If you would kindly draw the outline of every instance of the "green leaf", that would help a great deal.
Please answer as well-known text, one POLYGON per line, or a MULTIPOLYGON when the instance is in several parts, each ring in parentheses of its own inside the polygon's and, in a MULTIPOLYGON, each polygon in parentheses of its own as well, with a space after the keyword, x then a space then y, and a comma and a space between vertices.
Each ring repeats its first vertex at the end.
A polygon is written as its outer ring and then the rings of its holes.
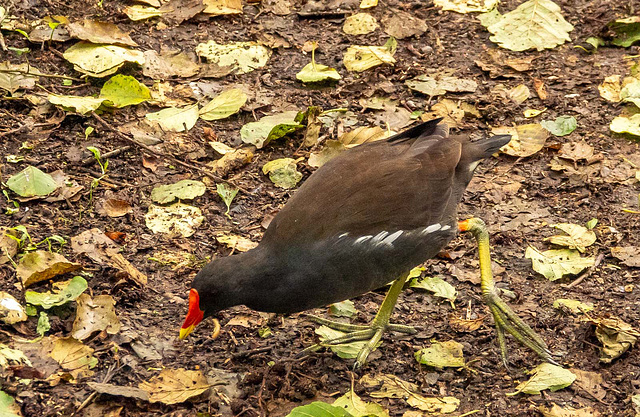
POLYGON ((230 206, 233 200, 238 193, 239 190, 232 187, 223 183, 219 183, 221 184, 217 184, 217 189, 216 187, 217 194, 221 197, 227 208, 225 215, 229 217, 230 206))
POLYGON ((48 101, 53 104, 60 106, 66 111, 74 111, 80 114, 84 115, 96 110, 107 100, 104 98, 99 98, 82 96, 60 95, 53 94, 48 96, 48 101))
POLYGON ((556 136, 564 136, 569 134, 575 130, 577 126, 577 120, 572 116, 561 116, 552 121, 541 121, 540 124, 547 130, 552 134, 556 136))
POLYGON ((171 203, 177 199, 182 200, 191 200, 202 195, 206 192, 206 188, 205 184, 199 181, 191 180, 182 180, 172 184, 161 185, 154 188, 151 193, 151 199, 155 202, 162 204, 171 203))
POLYGON ((519 6, 514 10, 503 15, 501 19, 486 28, 493 34, 489 39, 502 47, 514 51, 522 51, 533 49, 540 51, 560 45, 567 41, 572 41, 567 33, 573 30, 573 26, 566 21, 562 15, 560 7, 551 0, 529 0, 519 6))
POLYGON ((127 47, 115 45, 103 44, 94 44, 86 41, 82 41, 73 45, 65 51, 63 55, 65 59, 73 64, 75 70, 92 77, 102 78, 116 73, 121 66, 128 62, 133 62, 143 66, 145 60, 143 52, 127 47))
POLYGON ((258 121, 245 124, 240 131, 242 141, 254 145, 258 148, 262 148, 272 141, 282 137, 289 133, 304 127, 296 119, 298 115, 298 111, 289 111, 281 113, 263 117, 258 121))
POLYGON ((304 67, 301 71, 296 74, 297 79, 305 83, 313 83, 328 80, 339 80, 342 78, 335 69, 315 62, 315 47, 312 51, 312 55, 311 62, 304 67))
POLYGON ((530 373, 534 374, 529 380, 517 385, 515 393, 508 393, 505 395, 512 396, 521 393, 536 395, 541 393, 542 390, 548 389, 551 391, 556 391, 569 386, 575 381, 576 377, 573 373, 559 366, 548 363, 544 363, 534 368, 530 373))
POLYGON ((329 313, 333 316, 338 317, 353 317, 357 312, 354 306, 354 303, 350 300, 346 300, 341 302, 335 303, 330 305, 329 309, 329 313))
POLYGON ((317 401, 307 405, 294 408, 286 417, 354 417, 348 411, 342 408, 325 403, 317 401))
POLYGON ((264 174, 268 174, 272 182, 277 186, 283 188, 293 188, 301 180, 303 175, 297 171, 297 161, 290 158, 281 158, 269 162, 264 165, 262 170, 264 174))
POLYGON ((16 404, 14 398, 5 392, 0 390, 0 417, 20 417, 19 410, 20 412, 20 407, 16 404))
POLYGON ((44 336, 45 333, 50 330, 50 323, 49 318, 46 312, 42 311, 41 310, 39 317, 39 319, 37 325, 37 332, 40 336, 44 336))
POLYGON ((593 218, 586 223, 586 227, 591 230, 592 228, 593 230, 598 223, 598 219, 597 218, 593 218))
POLYGON ((545 276, 549 280, 554 281, 562 278, 567 275, 574 275, 579 273, 585 269, 594 265, 595 261, 594 257, 581 257, 579 251, 566 249, 558 250, 549 250, 542 252, 531 246, 526 249, 525 257, 532 260, 533 269, 537 272, 545 276))
POLYGON ((455 341, 451 340, 446 342, 433 342, 431 346, 420 350, 415 353, 415 357, 418 362, 425 365, 437 368, 452 367, 465 367, 465 361, 463 355, 463 345, 455 341))
POLYGON ((63 305, 70 301, 74 300, 87 289, 87 283, 85 279, 79 276, 76 276, 69 281, 53 284, 57 286, 57 290, 51 292, 41 293, 29 290, 25 291, 25 301, 30 304, 40 306, 45 309, 50 309, 51 307, 63 305))
POLYGON ((199 110, 200 117, 204 120, 217 120, 226 118, 238 112, 243 105, 247 102, 247 96, 241 89, 231 89, 223 92, 214 98, 202 108, 199 110))
POLYGON ((640 17, 636 16, 632 16, 627 18, 615 20, 608 25, 610 30, 616 34, 612 42, 616 46, 628 47, 639 40, 640 40, 640 17))
POLYGON ((22 171, 10 177, 7 181, 7 186, 15 193, 22 197, 45 196, 50 194, 57 189, 57 185, 53 178, 49 174, 45 173, 37 168, 32 166, 28 166, 22 171))
POLYGON ((621 88, 620 93, 620 97, 623 102, 632 102, 635 106, 640 107, 640 79, 633 78, 629 77, 625 81, 624 87, 621 88), (626 82, 630 78, 631 80, 630 82, 626 82))
POLYGON ((120 108, 132 105, 136 105, 151 99, 151 94, 148 88, 133 77, 120 74, 117 74, 108 80, 103 86, 100 93, 100 98, 108 100, 112 103, 115 108, 120 108))
POLYGON ((261 338, 266 338, 272 335, 272 330, 268 327, 263 327, 258 330, 258 333, 261 338))
POLYGON ((432 292, 434 296, 446 299, 453 305, 457 295, 455 287, 438 277, 428 277, 421 280, 415 278, 410 281, 409 287, 423 289, 432 292))

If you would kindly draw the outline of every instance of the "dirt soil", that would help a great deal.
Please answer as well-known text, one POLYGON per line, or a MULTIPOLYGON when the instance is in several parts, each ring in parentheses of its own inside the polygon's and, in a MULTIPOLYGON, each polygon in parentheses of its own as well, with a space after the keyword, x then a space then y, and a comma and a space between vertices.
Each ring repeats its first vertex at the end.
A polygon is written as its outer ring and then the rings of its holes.
MULTIPOLYGON (((232 251, 215 240, 217 232, 234 233, 259 242, 266 221, 296 192, 275 187, 261 169, 265 162, 279 157, 307 157, 310 150, 302 148, 303 130, 256 151, 252 162, 225 175, 242 190, 232 203, 230 221, 211 181, 207 193, 192 203, 201 208, 206 220, 193 236, 179 239, 152 233, 144 224, 153 186, 189 178, 203 180, 202 173, 165 159, 153 160, 143 148, 133 146, 109 158, 108 175, 90 195, 90 183, 100 172, 85 147, 96 146, 104 153, 132 145, 93 119, 60 111, 41 115, 27 100, 3 98, 0 102, 0 146, 2 183, 29 163, 48 173, 60 169, 84 187, 79 200, 48 203, 37 200, 21 202, 17 214, 0 216, 0 226, 25 225, 35 242, 56 233, 68 239, 90 228, 119 233, 124 257, 150 278, 142 287, 64 246, 61 252, 69 259, 84 264, 91 295, 113 295, 122 328, 117 335, 100 334, 88 340, 99 362, 92 377, 54 384, 11 369, 3 370, 2 389, 17 399, 24 416, 80 415, 163 416, 219 415, 284 416, 294 407, 317 400, 331 401, 352 387, 365 400, 379 402, 395 417, 411 409, 402 399, 372 399, 358 380, 361 375, 388 373, 417 384, 423 396, 454 396, 462 401, 455 415, 494 416, 539 416, 539 405, 588 406, 606 416, 634 416, 629 397, 640 392, 640 357, 637 346, 610 364, 602 364, 593 325, 551 306, 557 298, 571 298, 595 305, 594 316, 613 315, 636 326, 640 321, 640 272, 610 255, 611 246, 640 246, 640 216, 622 209, 638 210, 639 183, 631 178, 640 164, 638 142, 610 133, 609 124, 622 108, 601 98, 597 87, 607 75, 628 75, 628 56, 638 54, 638 48, 601 47, 594 55, 576 47, 589 37, 602 35, 607 22, 633 13, 633 2, 622 0, 557 0, 566 19, 575 26, 571 43, 540 52, 505 53, 510 57, 535 57, 532 70, 492 78, 476 64, 494 44, 475 16, 444 12, 430 2, 386 0, 369 12, 379 19, 401 10, 425 20, 429 27, 423 35, 398 40, 397 64, 349 74, 341 62, 343 52, 352 44, 382 45, 389 37, 381 30, 357 38, 341 32, 345 13, 298 15, 305 5, 293 0, 290 14, 278 16, 264 10, 260 3, 245 4, 243 15, 210 18, 199 15, 176 26, 160 28, 153 22, 131 22, 122 11, 125 1, 107 0, 102 3, 69 0, 35 2, 27 0, 14 3, 11 13, 29 20, 54 15, 110 21, 129 33, 142 50, 166 48, 193 52, 198 43, 256 40, 264 34, 277 35, 292 46, 277 48, 265 69, 219 79, 171 80, 174 85, 204 82, 218 90, 234 83, 254 86, 256 98, 247 111, 218 122, 199 121, 170 152, 187 163, 205 163, 219 158, 206 143, 214 137, 233 147, 241 146, 239 130, 245 123, 287 108, 347 108, 355 113, 361 127, 378 123, 377 112, 363 109, 359 100, 377 95, 392 98, 411 111, 427 109, 438 101, 410 91, 403 81, 433 69, 453 68, 457 77, 475 80, 479 86, 475 93, 446 95, 477 105, 481 118, 466 118, 457 130, 478 137, 488 135, 492 126, 527 123, 522 114, 525 108, 547 109, 541 118, 550 121, 561 115, 575 115, 579 127, 567 137, 550 136, 544 149, 527 159, 502 155, 482 163, 460 206, 460 217, 479 216, 489 225, 500 287, 511 292, 510 305, 547 341, 563 366, 601 374, 603 396, 577 386, 544 394, 507 396, 540 361, 535 354, 508 338, 510 369, 503 367, 491 317, 479 294, 475 243, 464 235, 453 240, 442 257, 426 262, 426 276, 439 275, 459 290, 454 307, 422 291, 408 289, 402 294, 392 319, 396 322, 421 327, 417 336, 386 337, 362 370, 351 372, 352 362, 325 351, 298 359, 295 354, 316 341, 315 326, 298 314, 282 317, 238 307, 221 312, 222 335, 211 340, 212 323, 206 320, 184 343, 176 338, 187 308, 188 287, 194 275, 209 258, 229 255, 232 251), (602 260, 573 286, 574 277, 552 283, 533 271, 524 253, 529 244, 545 250, 551 247, 544 239, 555 232, 547 225, 562 222, 582 224, 596 217, 598 241, 585 252, 602 260), (89 381, 135 387, 165 368, 201 369, 207 375, 227 378, 231 383, 186 403, 166 405, 107 395, 92 396, 89 381), (455 340, 463 344, 467 368, 438 370, 419 366, 413 352, 430 344, 430 340, 455 340), (333 87, 305 88, 294 76, 311 58, 302 48, 306 41, 319 41, 316 61, 338 69, 344 78, 333 87), (584 141, 595 148, 596 160, 576 163, 572 170, 556 171, 549 169, 562 144, 584 141), (498 83, 511 87, 526 84, 533 96, 520 106, 489 93, 498 83), (128 200, 135 209, 124 217, 110 218, 97 208, 110 195, 128 200), (486 317, 480 329, 466 334, 453 330, 450 315, 462 316, 486 317), (167 250, 192 253, 193 261, 176 269, 152 259, 167 250), (535 79, 543 81, 549 96, 543 101, 533 92, 535 79), (25 163, 7 163, 7 155, 24 155, 25 163), (262 339, 257 330, 268 326, 273 334, 262 339), (97 129, 85 140, 87 126, 97 129), (237 325, 224 326, 235 316, 237 325), (20 149, 26 141, 33 149, 20 149)), ((26 58, 43 73, 79 76, 61 54, 76 41, 30 44, 21 34, 3 31, 7 46, 32 48, 26 58)), ((60 79, 40 77, 39 89, 54 94, 95 95, 106 79, 91 79, 65 86, 60 79)), ((371 320, 384 296, 384 289, 353 299, 358 312, 351 322, 363 324, 371 320)), ((101 114, 103 119, 114 129, 157 108, 143 104, 101 114)), ((16 338, 35 338, 36 320, 34 316, 21 325, 1 327, 0 342, 11 345, 16 338)), ((13 266, 0 266, 0 288, 24 300, 13 266)), ((68 336, 74 316, 72 311, 52 317, 50 335, 68 336)), ((152 86, 134 65, 121 70, 152 86)), ((305 159, 297 165, 307 178, 313 171, 305 159)), ((521 2, 512 0, 502 2, 501 11, 512 10, 521 2)), ((342 8, 357 11, 357 2, 344 2, 342 8)), ((51 288, 46 281, 33 287, 41 292, 51 288)), ((25 61, 13 53, 6 55, 15 63, 25 61)), ((326 308, 313 312, 327 317, 326 308)), ((10 205, 2 198, 2 211, 10 205)))

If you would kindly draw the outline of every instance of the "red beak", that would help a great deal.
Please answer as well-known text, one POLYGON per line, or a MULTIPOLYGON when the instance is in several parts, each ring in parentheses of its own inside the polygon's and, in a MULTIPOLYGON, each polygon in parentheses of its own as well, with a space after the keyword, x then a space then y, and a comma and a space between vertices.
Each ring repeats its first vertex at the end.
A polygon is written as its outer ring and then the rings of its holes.
POLYGON ((195 328, 196 325, 202 321, 204 313, 200 308, 199 296, 198 291, 192 288, 189 295, 189 307, 187 315, 183 324, 180 330, 179 337, 182 340, 186 338, 195 328))

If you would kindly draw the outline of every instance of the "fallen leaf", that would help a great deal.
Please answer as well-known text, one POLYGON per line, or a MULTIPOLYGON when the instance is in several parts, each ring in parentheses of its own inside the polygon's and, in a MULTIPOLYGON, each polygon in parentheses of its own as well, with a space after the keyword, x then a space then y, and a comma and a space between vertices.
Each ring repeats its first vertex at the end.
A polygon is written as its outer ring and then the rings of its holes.
POLYGON ((564 136, 569 134, 575 130, 577 126, 577 120, 572 116, 560 116, 553 121, 547 121, 547 120, 540 122, 540 125, 550 132, 552 134, 556 136, 564 136))
POLYGON ((409 88, 429 96, 434 96, 443 95, 449 92, 475 92, 477 88, 477 84, 475 81, 451 76, 441 73, 431 75, 423 74, 405 82, 405 83, 409 88))
POLYGON ((216 16, 221 15, 225 15, 242 14, 243 10, 242 5, 242 0, 203 0, 205 8, 202 13, 211 15, 216 16))
POLYGON ((107 22, 86 19, 80 22, 67 23, 66 28, 71 37, 90 42, 94 44, 116 44, 128 46, 139 46, 127 33, 122 31, 115 24, 107 22))
POLYGON ((274 160, 268 162, 263 166, 262 170, 265 175, 269 175, 270 180, 277 186, 286 189, 295 187, 298 182, 302 179, 303 175, 297 171, 297 160, 290 158, 282 158, 274 160))
POLYGON ((347 411, 352 417, 389 417, 389 413, 381 406, 373 402, 364 402, 355 392, 351 390, 334 401, 333 405, 347 411))
MULTIPOLYGON (((358 341, 349 343, 327 346, 339 357, 345 359, 355 359, 364 346, 369 342, 367 341, 358 341)), ((345 333, 335 330, 323 325, 317 328, 314 332, 320 336, 320 341, 323 342, 327 340, 338 338, 347 335, 345 333)), ((376 346, 376 348, 380 345, 380 341, 376 346)))
POLYGON ((199 111, 196 104, 182 108, 172 107, 163 109, 157 112, 145 114, 145 118, 150 121, 156 122, 160 125, 162 129, 172 132, 181 132, 188 131, 195 126, 199 116, 199 111))
POLYGON ((8 365, 13 364, 19 365, 24 364, 31 366, 31 362, 29 360, 22 351, 17 349, 13 349, 8 346, 4 344, 0 343, 0 369, 5 369, 8 365))
POLYGON ((549 250, 542 252, 531 246, 528 246, 525 253, 525 258, 531 259, 533 268, 535 271, 543 275, 549 280, 554 281, 562 278, 567 275, 575 275, 587 268, 593 266, 595 262, 595 258, 591 257, 581 257, 579 251, 566 249, 558 250, 549 250))
POLYGON ((49 355, 52 358, 64 369, 70 371, 75 378, 82 376, 89 376, 94 373, 89 370, 94 368, 98 363, 98 359, 93 356, 94 349, 71 337, 65 338, 59 338, 52 337, 45 339, 45 343, 48 347, 49 355))
POLYGON ((541 114, 547 110, 546 108, 541 110, 533 109, 525 109, 523 113, 524 117, 528 118, 532 118, 537 116, 541 114))
POLYGON ((571 299, 556 299, 553 304, 553 308, 560 309, 565 308, 573 313, 578 314, 588 312, 593 310, 593 304, 589 303, 584 303, 580 301, 571 299))
POLYGON ((600 401, 604 399, 607 394, 607 390, 603 387, 604 379, 602 375, 596 372, 585 371, 572 368, 570 371, 576 375, 576 380, 573 385, 586 391, 595 398, 600 401))
POLYGON ((514 127, 497 127, 492 129, 492 133, 495 135, 507 134, 512 136, 511 142, 501 148, 501 151, 512 156, 525 157, 533 155, 542 149, 548 136, 548 131, 543 128, 539 123, 521 125, 514 127))
POLYGON ((110 198, 105 200, 101 206, 101 210, 108 216, 114 218, 125 216, 133 211, 133 208, 129 202, 125 200, 110 198))
POLYGON ((163 50, 159 53, 151 49, 144 52, 145 62, 143 66, 143 75, 154 80, 168 80, 174 77, 187 78, 197 75, 200 71, 200 67, 190 56, 183 52, 177 51, 163 50))
POLYGON ((341 79, 340 74, 333 68, 315 62, 315 47, 312 51, 312 55, 311 62, 304 67, 296 74, 296 78, 304 83, 316 83, 331 80, 337 81, 341 79))
POLYGON ((18 244, 17 232, 13 229, 2 226, 0 226, 0 265, 4 264, 9 262, 10 257, 12 260, 17 253, 18 251, 19 242, 18 244))
POLYGON ((610 102, 617 103, 621 101, 622 99, 620 95, 621 90, 620 79, 620 75, 610 75, 612 76, 605 77, 604 81, 598 86, 598 89, 601 97, 610 102))
POLYGON ((634 346, 637 340, 640 335, 640 331, 630 325, 617 317, 603 318, 594 318, 587 315, 583 320, 590 322, 596 325, 595 335, 602 344, 600 361, 604 363, 610 363, 619 357, 629 349, 634 346))
POLYGON ((465 363, 462 344, 452 340, 445 342, 432 342, 431 346, 415 352, 415 357, 418 363, 436 368, 453 367, 464 367, 465 363))
POLYGON ((139 384, 139 388, 145 391, 149 394, 149 402, 153 403, 158 402, 165 404, 175 404, 184 402, 191 398, 201 394, 208 390, 213 385, 209 383, 206 377, 199 371, 186 370, 181 368, 175 369, 164 368, 159 374, 148 381, 144 381, 139 384))
POLYGON ((85 279, 79 276, 77 276, 72 279, 64 282, 54 283, 54 288, 53 292, 41 293, 29 290, 25 292, 25 301, 32 305, 37 305, 45 309, 49 309, 53 307, 63 305, 70 301, 76 300, 88 287, 85 279))
POLYGON ((149 401, 149 393, 142 389, 134 387, 128 386, 122 386, 111 384, 92 382, 94 381, 89 381, 85 384, 96 392, 100 394, 105 394, 115 396, 120 396, 128 398, 132 398, 144 401, 149 401))
POLYGON ((66 50, 63 55, 65 59, 73 64, 75 70, 81 73, 92 77, 101 78, 115 73, 127 62, 133 62, 144 66, 144 55, 142 52, 123 46, 103 44, 95 44, 84 41, 75 44, 66 50))
POLYGON ((568 235, 556 235, 545 239, 556 245, 568 247, 570 249, 577 249, 581 252, 585 252, 585 248, 592 245, 596 240, 596 236, 594 232, 583 226, 568 223, 552 224, 551 226, 564 232, 568 235))
POLYGON ((543 363, 527 373, 533 374, 529 380, 518 385, 515 392, 506 394, 508 397, 522 393, 534 395, 539 394, 544 390, 548 389, 553 392, 569 386, 575 381, 576 377, 572 372, 559 366, 548 363, 543 363))
POLYGON ((178 235, 184 237, 189 237, 193 235, 198 227, 203 223, 204 218, 199 208, 181 203, 176 203, 169 206, 162 206, 150 205, 147 213, 145 217, 146 226, 155 233, 164 233, 170 235, 178 235))
POLYGON ((562 145, 558 153, 558 157, 565 159, 571 160, 575 162, 583 160, 588 160, 593 157, 594 153, 594 148, 590 145, 583 141, 581 142, 571 142, 562 144, 562 145))
POLYGON ((346 18, 343 26, 343 30, 346 34, 353 35, 361 35, 370 33, 376 30, 379 26, 376 19, 371 15, 367 13, 358 13, 353 15, 346 18))
POLYGON ((58 253, 50 252, 42 250, 37 250, 28 253, 20 260, 16 269, 16 274, 21 280, 24 287, 27 287, 33 284, 41 281, 48 280, 54 277, 78 270, 83 266, 81 264, 68 261, 64 256, 58 253))
POLYGON ((182 180, 175 183, 156 186, 151 192, 151 199, 155 202, 161 204, 171 203, 176 200, 190 200, 203 195, 206 191, 206 185, 200 181, 190 180, 182 180))
POLYGON ((568 34, 574 27, 566 21, 562 15, 560 7, 550 0, 530 0, 521 4, 514 10, 503 15, 501 19, 487 27, 488 31, 492 33, 490 40, 507 49, 515 51, 522 51, 533 49, 540 51, 560 45, 571 40, 568 34))
POLYGON ((357 72, 362 72, 368 69, 384 64, 394 65, 396 61, 393 56, 395 52, 395 45, 383 46, 373 46, 353 45, 348 48, 343 57, 343 63, 348 71, 357 72))
POLYGON ((258 243, 251 241, 251 240, 238 235, 228 234, 221 234, 216 236, 216 240, 220 243, 225 245, 234 250, 241 252, 245 252, 250 250, 258 246, 258 243))
POLYGON ((136 105, 151 99, 151 94, 149 89, 143 84, 137 81, 134 77, 118 74, 110 78, 102 87, 99 98, 101 98, 109 101, 109 105, 117 108, 121 108, 132 105, 136 105))
POLYGON ((624 264, 630 267, 640 267, 640 247, 636 246, 628 246, 624 247, 611 247, 611 255, 618 259, 624 264))
POLYGON ((255 42, 234 42, 227 44, 219 44, 213 40, 206 43, 201 43, 197 45, 196 50, 197 55, 206 58, 208 62, 223 68, 227 67, 237 74, 244 74, 253 71, 266 65, 272 53, 270 49, 255 42))
POLYGON ((382 20, 385 33, 397 39, 404 39, 409 37, 422 35, 428 28, 426 22, 412 14, 401 10, 396 10, 393 14, 384 16, 382 20))
POLYGON ((499 0, 434 0, 434 5, 441 7, 445 11, 453 11, 459 13, 484 12, 488 12, 498 6, 499 0))
POLYGON ((3 417, 21 417, 20 405, 16 404, 14 398, 5 392, 0 390, 0 415, 3 417))
POLYGON ((449 323, 452 329, 457 332, 472 332, 480 328, 485 320, 486 316, 482 316, 475 319, 466 319, 460 318, 453 314, 449 315, 449 323))
POLYGON ((226 118, 238 112, 242 106, 244 106, 248 97, 241 89, 229 89, 221 93, 199 110, 200 117, 204 120, 218 120, 226 118))
POLYGON ((543 81, 537 78, 533 78, 534 85, 534 89, 539 98, 543 101, 547 99, 548 94, 546 90, 546 87, 543 81))
POLYGON ((640 40, 640 17, 636 16, 632 16, 615 20, 607 25, 610 30, 616 34, 612 42, 615 46, 628 47, 639 40, 640 40))
POLYGON ((26 321, 28 317, 23 306, 10 294, 4 291, 0 291, 0 319, 3 323, 11 325, 22 321, 26 321))
POLYGON ((15 193, 22 197, 46 196, 54 192, 58 186, 50 174, 45 173, 37 168, 32 166, 29 166, 18 173, 11 176, 6 182, 8 188, 15 193))
POLYGON ((600 415, 597 411, 592 409, 591 407, 587 407, 578 409, 568 406, 562 407, 554 403, 553 402, 549 408, 541 404, 538 408, 543 417, 597 417, 600 415))
POLYGON ((456 289, 450 284, 439 277, 428 277, 421 280, 417 278, 412 279, 409 284, 409 288, 420 288, 432 292, 434 296, 446 299, 453 305, 457 295, 456 289))
POLYGON ((286 417, 353 417, 353 415, 343 408, 318 401, 302 406, 299 406, 293 409, 286 417))
POLYGON ((259 149, 265 146, 272 141, 280 138, 305 126, 298 122, 298 111, 287 111, 277 114, 263 117, 256 122, 251 122, 244 125, 240 131, 242 142, 253 144, 259 149))
POLYGON ((336 317, 352 317, 358 312, 355 308, 354 303, 350 300, 346 300, 341 302, 331 304, 329 308, 329 314, 336 317))
POLYGON ((81 341, 87 338, 96 332, 104 331, 108 334, 115 334, 119 332, 121 325, 114 308, 116 301, 109 295, 99 295, 93 298, 87 294, 81 294, 76 301, 77 304, 76 315, 71 333, 74 338, 81 341))

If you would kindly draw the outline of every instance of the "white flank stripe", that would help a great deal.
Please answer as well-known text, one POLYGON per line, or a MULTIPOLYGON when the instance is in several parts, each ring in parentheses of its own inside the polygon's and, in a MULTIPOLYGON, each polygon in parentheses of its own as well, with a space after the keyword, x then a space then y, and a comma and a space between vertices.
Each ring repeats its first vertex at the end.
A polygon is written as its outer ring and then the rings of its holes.
POLYGON ((354 241, 354 244, 359 244, 364 242, 372 238, 372 236, 371 235, 367 235, 359 238, 354 241))
POLYGON ((398 231, 386 237, 382 242, 383 244, 392 245, 392 244, 396 239, 402 235, 403 231, 401 230, 398 231))
POLYGON ((434 232, 441 229, 442 226, 438 223, 431 225, 422 230, 422 233, 425 234, 433 233, 434 232))

